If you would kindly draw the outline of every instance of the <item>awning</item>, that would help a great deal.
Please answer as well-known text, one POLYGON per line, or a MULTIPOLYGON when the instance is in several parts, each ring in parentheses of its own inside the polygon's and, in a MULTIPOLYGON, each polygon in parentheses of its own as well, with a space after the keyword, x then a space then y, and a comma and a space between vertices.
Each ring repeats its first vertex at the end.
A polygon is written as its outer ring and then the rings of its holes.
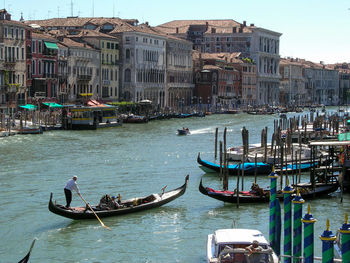
POLYGON ((45 46, 49 49, 59 50, 58 49, 58 47, 56 43, 44 41, 45 46))
POLYGON ((93 93, 81 93, 78 95, 83 96, 93 96, 93 93))
POLYGON ((59 104, 52 102, 45 102, 47 103, 42 103, 45 105, 50 107, 51 108, 63 108, 63 106, 59 104))
POLYGON ((19 107, 30 110, 34 110, 38 107, 37 106, 30 104, 25 104, 27 105, 23 105, 19 106, 19 107))

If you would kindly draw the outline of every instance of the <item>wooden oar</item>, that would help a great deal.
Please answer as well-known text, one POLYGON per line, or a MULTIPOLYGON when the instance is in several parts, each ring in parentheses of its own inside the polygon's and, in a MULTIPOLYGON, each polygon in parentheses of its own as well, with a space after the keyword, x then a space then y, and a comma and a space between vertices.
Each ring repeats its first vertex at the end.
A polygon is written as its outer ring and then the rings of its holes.
POLYGON ((95 215, 97 219, 103 227, 109 230, 112 230, 107 226, 105 225, 95 212, 88 202, 83 198, 81 194, 79 195, 84 202, 94 214, 95 215))

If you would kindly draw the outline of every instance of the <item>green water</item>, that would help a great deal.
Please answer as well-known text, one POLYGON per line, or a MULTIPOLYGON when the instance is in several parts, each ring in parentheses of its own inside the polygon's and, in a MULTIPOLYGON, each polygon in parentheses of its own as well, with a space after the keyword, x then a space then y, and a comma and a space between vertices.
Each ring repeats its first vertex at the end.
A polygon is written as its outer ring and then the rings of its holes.
MULTIPOLYGON (((14 136, 0 139, 0 196, 1 204, 0 231, 0 262, 17 262, 26 254, 33 239, 38 239, 33 250, 30 262, 206 262, 206 237, 215 230, 221 228, 230 228, 234 222, 236 227, 259 229, 268 238, 268 204, 243 205, 239 208, 232 204, 226 204, 203 195, 197 189, 202 176, 204 185, 220 189, 221 183, 216 175, 203 173, 196 163, 197 153, 201 152, 204 159, 213 160, 215 127, 219 127, 219 138, 222 138, 224 127, 227 127, 227 138, 228 146, 237 146, 241 144, 241 129, 244 125, 249 131, 250 143, 259 143, 261 130, 265 126, 273 127, 273 120, 279 116, 255 116, 244 114, 238 115, 214 115, 203 118, 177 119, 156 121, 145 124, 125 124, 121 127, 95 131, 51 131, 40 135, 14 136), (67 180, 74 175, 78 175, 78 184, 82 194, 90 203, 95 204, 103 194, 121 194, 124 199, 160 192, 164 184, 170 190, 183 184, 186 174, 190 175, 187 191, 183 196, 164 206, 156 209, 118 217, 104 218, 103 222, 113 230, 109 231, 101 227, 97 220, 75 221, 50 213, 47 208, 50 191, 58 203, 65 203, 63 188, 67 180), (176 129, 189 126, 191 134, 187 136, 176 136, 176 129)), ((340 193, 335 193, 331 197, 310 201, 312 213, 318 221, 315 226, 316 254, 320 256, 320 242, 317 238, 325 228, 327 217, 331 222, 331 230, 335 231, 343 222, 345 212, 349 212, 349 195, 344 196, 344 202, 340 204, 340 193)), ((261 186, 268 186, 268 177, 261 177, 257 180, 261 186)), ((72 205, 84 205, 78 196, 74 193, 72 205)), ((229 182, 229 189, 235 188, 236 182, 232 176, 229 182)), ((249 188, 253 179, 246 177, 245 188, 249 188)), ((267 137, 271 138, 271 127, 267 137)))

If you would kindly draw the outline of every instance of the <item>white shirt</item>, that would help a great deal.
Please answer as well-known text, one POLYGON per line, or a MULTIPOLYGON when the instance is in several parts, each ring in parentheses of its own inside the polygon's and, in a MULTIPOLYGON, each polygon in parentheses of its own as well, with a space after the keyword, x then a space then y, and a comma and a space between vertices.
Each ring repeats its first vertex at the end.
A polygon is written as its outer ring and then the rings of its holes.
POLYGON ((74 179, 70 179, 69 181, 68 179, 67 185, 66 183, 65 189, 67 189, 71 191, 74 190, 78 193, 80 193, 79 189, 74 179))

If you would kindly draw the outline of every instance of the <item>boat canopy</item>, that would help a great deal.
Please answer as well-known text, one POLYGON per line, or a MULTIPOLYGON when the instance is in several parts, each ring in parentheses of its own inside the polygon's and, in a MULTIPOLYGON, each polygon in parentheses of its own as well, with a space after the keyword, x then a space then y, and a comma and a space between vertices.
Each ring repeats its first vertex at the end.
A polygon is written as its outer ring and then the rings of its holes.
POLYGON ((43 104, 50 107, 51 108, 63 108, 63 106, 54 102, 44 102, 43 104))
POLYGON ((316 141, 310 142, 310 146, 343 146, 350 145, 350 141, 348 140, 344 140, 346 141, 316 141))
POLYGON ((32 104, 25 104, 27 105, 23 105, 19 106, 19 107, 30 110, 34 110, 38 107, 32 104))
POLYGON ((269 244, 265 238, 260 231, 251 229, 220 229, 215 231, 215 237, 216 243, 229 243, 246 244, 250 244, 255 240, 256 240, 262 245, 267 245, 269 244))

